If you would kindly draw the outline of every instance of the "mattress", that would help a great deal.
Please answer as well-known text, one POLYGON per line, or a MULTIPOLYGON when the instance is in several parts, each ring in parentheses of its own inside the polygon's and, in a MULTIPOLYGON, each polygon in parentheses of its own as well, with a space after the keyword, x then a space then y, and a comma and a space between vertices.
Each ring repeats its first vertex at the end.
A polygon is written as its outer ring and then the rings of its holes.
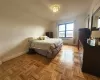
POLYGON ((29 41, 32 42, 30 44, 30 48, 33 48, 37 53, 47 57, 48 58, 52 58, 60 51, 63 44, 63 43, 62 39, 56 38, 47 38, 49 39, 41 40, 33 40, 29 41))
POLYGON ((40 40, 33 40, 31 44, 31 48, 33 48, 45 50, 50 51, 51 49, 55 49, 56 48, 61 44, 63 43, 62 39, 54 38, 48 38, 50 39, 40 40))

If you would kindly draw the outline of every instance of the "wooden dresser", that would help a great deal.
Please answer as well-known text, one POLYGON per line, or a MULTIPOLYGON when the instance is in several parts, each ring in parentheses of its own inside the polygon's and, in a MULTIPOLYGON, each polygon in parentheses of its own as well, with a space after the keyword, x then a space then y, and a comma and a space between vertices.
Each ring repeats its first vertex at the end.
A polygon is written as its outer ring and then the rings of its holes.
POLYGON ((91 33, 87 32, 89 33, 86 32, 90 30, 85 31, 85 29, 82 30, 82 28, 79 32, 79 41, 77 42, 79 42, 78 46, 81 59, 81 64, 82 64, 81 68, 82 66, 82 71, 89 74, 100 77, 100 46, 91 46, 91 45, 87 43, 87 39, 89 38, 89 34, 91 33), (88 34, 88 37, 87 35, 88 34))
POLYGON ((47 37, 53 38, 53 32, 46 32, 46 36, 49 36, 47 37))
POLYGON ((92 46, 88 44, 85 44, 83 47, 83 57, 81 57, 82 59, 81 58, 82 62, 81 60, 82 64, 82 71, 86 73, 87 73, 100 77, 100 46, 92 46))

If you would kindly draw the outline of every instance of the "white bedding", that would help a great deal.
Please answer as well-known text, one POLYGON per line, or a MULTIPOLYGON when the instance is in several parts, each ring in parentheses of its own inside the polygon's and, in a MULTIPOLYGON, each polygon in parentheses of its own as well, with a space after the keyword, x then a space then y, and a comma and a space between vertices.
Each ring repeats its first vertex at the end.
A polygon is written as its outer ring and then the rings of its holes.
POLYGON ((55 48, 61 44, 63 43, 62 39, 54 38, 48 38, 50 39, 40 40, 33 40, 31 44, 31 48, 42 49, 42 50, 46 50, 50 51, 51 48, 55 48))

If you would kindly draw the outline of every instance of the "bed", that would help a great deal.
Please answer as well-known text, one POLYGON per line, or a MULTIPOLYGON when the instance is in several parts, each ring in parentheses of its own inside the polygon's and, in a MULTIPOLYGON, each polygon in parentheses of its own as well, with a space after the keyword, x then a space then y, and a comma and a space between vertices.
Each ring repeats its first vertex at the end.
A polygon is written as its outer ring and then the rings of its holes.
POLYGON ((32 38, 29 40, 30 44, 30 48, 35 50, 36 53, 37 51, 37 53, 47 57, 48 58, 54 58, 61 49, 61 48, 63 44, 63 43, 62 39, 56 38, 52 38, 38 39, 32 39, 32 38))

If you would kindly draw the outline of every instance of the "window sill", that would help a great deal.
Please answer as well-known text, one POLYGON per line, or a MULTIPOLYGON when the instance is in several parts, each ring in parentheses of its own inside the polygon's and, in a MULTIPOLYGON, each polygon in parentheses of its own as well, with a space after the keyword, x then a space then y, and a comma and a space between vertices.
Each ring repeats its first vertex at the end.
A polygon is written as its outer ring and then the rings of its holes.
POLYGON ((62 38, 60 39, 67 40, 71 40, 75 38, 62 38))

